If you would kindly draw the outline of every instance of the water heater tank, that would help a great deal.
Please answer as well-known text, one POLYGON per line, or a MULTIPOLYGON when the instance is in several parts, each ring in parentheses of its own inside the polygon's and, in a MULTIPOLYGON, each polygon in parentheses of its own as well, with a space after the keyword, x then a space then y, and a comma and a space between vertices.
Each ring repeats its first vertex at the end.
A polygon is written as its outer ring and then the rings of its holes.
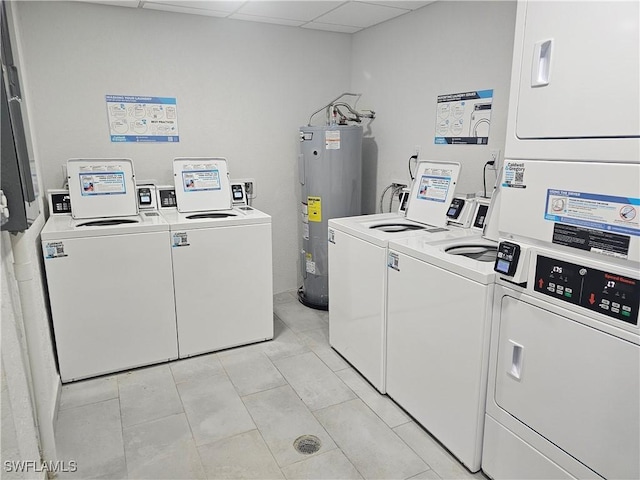
POLYGON ((299 292, 300 301, 307 306, 324 310, 328 309, 328 220, 334 218, 361 215, 362 165, 362 148, 363 128, 358 125, 335 125, 324 126, 305 126, 300 128, 299 178, 301 185, 301 232, 302 242, 300 262, 303 284, 299 292))

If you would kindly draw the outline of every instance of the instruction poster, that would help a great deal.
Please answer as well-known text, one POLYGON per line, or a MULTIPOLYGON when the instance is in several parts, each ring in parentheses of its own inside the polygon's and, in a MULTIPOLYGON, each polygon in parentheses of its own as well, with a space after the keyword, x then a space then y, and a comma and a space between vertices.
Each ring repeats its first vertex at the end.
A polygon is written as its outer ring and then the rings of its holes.
POLYGON ((437 97, 435 144, 487 145, 490 131, 493 89, 441 95, 437 97))
POLYGON ((596 228, 616 233, 635 236, 640 236, 640 219, 637 214, 640 207, 640 199, 571 191, 564 190, 548 189, 545 220, 591 228, 596 228))
POLYGON ((127 96, 121 95, 106 95, 108 119, 111 142, 146 142, 150 143, 163 142, 179 142, 179 135, 176 98, 170 97, 127 96))

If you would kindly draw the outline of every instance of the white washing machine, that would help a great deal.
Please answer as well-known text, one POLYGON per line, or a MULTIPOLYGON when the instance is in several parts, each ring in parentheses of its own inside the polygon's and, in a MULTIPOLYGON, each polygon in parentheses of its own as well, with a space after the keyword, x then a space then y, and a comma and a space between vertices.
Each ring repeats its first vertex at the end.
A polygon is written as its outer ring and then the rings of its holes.
POLYGON ((525 161, 517 162, 524 173, 524 179, 504 188, 500 219, 501 241, 495 268, 499 275, 494 298, 484 445, 482 467, 486 474, 495 479, 522 479, 595 478, 640 479, 640 333, 638 314, 640 302, 640 224, 636 214, 640 201, 640 164, 525 161))
POLYGON ((387 323, 387 393, 433 435, 473 473, 480 469, 485 403, 491 309, 495 275, 493 271, 496 243, 477 235, 434 245, 428 237, 423 236, 394 240, 389 243, 387 323))
POLYGON ((386 313, 387 291, 387 247, 390 240, 416 235, 420 232, 431 237, 434 242, 479 233, 468 229, 447 227, 447 212, 450 206, 460 169, 459 164, 432 162, 420 162, 407 208, 407 218, 399 214, 368 215, 329 220, 329 327, 330 345, 347 360, 381 393, 386 393, 386 313))
POLYGON ((178 358, 175 310, 173 290, 169 226, 157 212, 149 211, 138 214, 132 161, 122 159, 97 159, 93 160, 70 160, 67 165, 72 214, 51 215, 41 233, 41 238, 59 368, 62 381, 67 382, 178 358))
POLYGON ((170 225, 179 351, 181 358, 273 338, 273 300, 271 216, 249 206, 231 207, 231 197, 226 160, 219 158, 174 159, 175 193, 161 189, 166 195, 159 200, 160 205, 170 205, 177 199, 177 208, 162 208, 162 214, 170 225))

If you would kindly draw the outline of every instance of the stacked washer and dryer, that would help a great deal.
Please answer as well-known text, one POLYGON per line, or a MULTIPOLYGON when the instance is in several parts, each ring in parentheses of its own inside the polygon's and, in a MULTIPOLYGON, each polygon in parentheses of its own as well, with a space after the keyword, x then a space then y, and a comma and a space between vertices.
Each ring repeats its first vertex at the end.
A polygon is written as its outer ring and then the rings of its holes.
POLYGON ((493 479, 640 478, 640 213, 640 65, 640 4, 634 2, 518 2, 516 29, 499 219, 500 243, 495 268, 498 276, 495 287, 482 468, 493 479), (607 74, 591 76, 592 59, 600 59, 599 70, 607 74), (612 123, 609 113, 617 112, 612 123), (581 95, 574 95, 576 85, 581 95))
POLYGON ((56 348, 61 380, 68 382, 273 338, 271 217, 245 204, 233 207, 226 160, 221 158, 189 158, 174 160, 175 187, 136 186, 133 164, 129 159, 76 159, 67 161, 69 191, 52 195, 52 214, 41 234, 56 348))

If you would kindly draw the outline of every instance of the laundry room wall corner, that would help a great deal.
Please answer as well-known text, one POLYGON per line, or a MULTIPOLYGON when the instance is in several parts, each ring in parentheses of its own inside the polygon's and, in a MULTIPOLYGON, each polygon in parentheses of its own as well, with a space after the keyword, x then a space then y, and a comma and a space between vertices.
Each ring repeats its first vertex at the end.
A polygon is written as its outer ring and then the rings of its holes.
MULTIPOLYGON (((419 146, 421 160, 452 161, 462 163, 462 172, 456 192, 476 193, 483 190, 483 166, 490 159, 492 149, 504 152, 515 23, 516 1, 437 1, 401 16, 353 34, 352 49, 351 91, 364 92, 367 102, 377 112, 373 128, 379 148, 376 174, 363 178, 363 196, 378 198, 385 187, 397 179, 409 182, 408 160, 419 146), (436 144, 436 109, 438 96, 492 89, 488 144, 436 144)), ((487 170, 487 188, 495 183, 494 171, 487 170)))

